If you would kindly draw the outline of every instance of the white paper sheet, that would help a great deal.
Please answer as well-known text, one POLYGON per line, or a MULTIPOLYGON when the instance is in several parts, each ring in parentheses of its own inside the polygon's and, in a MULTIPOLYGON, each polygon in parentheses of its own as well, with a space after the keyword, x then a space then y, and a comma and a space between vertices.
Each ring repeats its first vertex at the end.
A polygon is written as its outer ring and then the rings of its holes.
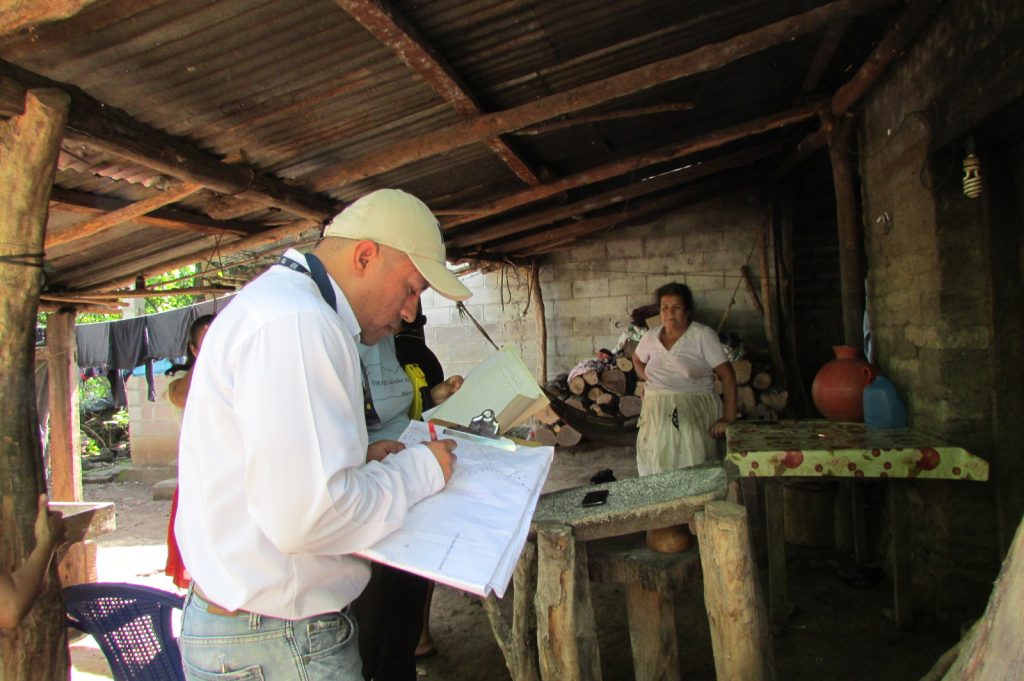
MULTIPOLYGON (((458 439, 453 476, 444 490, 423 500, 411 508, 404 526, 373 546, 357 553, 368 559, 397 567, 480 596, 485 596, 492 591, 500 598, 504 595, 527 536, 537 500, 549 472, 553 456, 553 447, 519 447, 515 453, 458 439)), ((429 440, 428 424, 414 420, 400 438, 406 445, 429 440)))

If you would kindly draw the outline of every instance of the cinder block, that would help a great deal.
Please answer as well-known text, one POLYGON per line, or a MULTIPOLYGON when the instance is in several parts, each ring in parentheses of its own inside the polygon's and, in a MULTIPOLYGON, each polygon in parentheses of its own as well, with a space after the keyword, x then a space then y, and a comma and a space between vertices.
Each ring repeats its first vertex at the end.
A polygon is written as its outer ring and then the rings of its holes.
POLYGON ((592 279, 574 280, 572 283, 572 292, 573 298, 603 298, 608 296, 608 281, 605 277, 601 279, 592 279))

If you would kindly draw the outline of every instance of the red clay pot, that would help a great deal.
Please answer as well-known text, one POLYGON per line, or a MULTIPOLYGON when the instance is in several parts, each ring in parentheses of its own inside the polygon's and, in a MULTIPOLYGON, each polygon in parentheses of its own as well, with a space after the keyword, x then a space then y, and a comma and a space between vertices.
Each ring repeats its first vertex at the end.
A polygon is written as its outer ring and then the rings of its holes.
POLYGON ((812 399, 818 410, 829 420, 862 422, 864 417, 863 406, 863 392, 865 387, 874 380, 876 373, 872 365, 860 356, 860 349, 854 346, 838 345, 833 347, 836 357, 821 368, 815 377, 812 386, 812 399))

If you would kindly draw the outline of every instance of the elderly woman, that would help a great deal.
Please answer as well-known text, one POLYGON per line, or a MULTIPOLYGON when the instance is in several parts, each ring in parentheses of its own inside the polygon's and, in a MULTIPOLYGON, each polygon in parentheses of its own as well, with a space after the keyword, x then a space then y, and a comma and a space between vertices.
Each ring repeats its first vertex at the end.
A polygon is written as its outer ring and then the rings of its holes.
MULTIPOLYGON (((669 283, 659 288, 656 293, 662 324, 645 333, 634 352, 633 361, 638 376, 647 382, 639 424, 637 447, 638 472, 642 476, 697 465, 717 456, 715 439, 724 436, 727 426, 736 419, 736 384, 734 371, 715 332, 707 326, 692 320, 694 305, 692 292, 685 284, 669 283), (724 389, 721 401, 715 391, 714 378, 717 374, 724 389)), ((667 551, 684 550, 689 546, 689 533, 681 531, 648 533, 648 542, 652 549, 667 551)))

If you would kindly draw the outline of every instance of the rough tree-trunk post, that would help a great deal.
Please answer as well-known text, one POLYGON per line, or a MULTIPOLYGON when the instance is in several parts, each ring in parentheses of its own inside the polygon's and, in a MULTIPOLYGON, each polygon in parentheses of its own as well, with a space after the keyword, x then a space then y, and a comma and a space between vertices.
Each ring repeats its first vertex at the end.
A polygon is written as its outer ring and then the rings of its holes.
MULTIPOLYGON (((47 321, 47 343, 49 354, 50 461, 52 470, 51 500, 64 502, 82 502, 83 498, 80 452, 81 448, 78 394, 78 369, 74 311, 62 310, 50 314, 47 321)), ((94 581, 95 569, 95 545, 90 555, 88 546, 92 542, 79 542, 69 547, 60 564, 60 578, 63 586, 94 581)))
POLYGON ((826 109, 821 116, 821 124, 827 138, 832 169, 836 204, 836 214, 838 226, 840 278, 843 310, 844 343, 860 348, 863 344, 864 292, 861 249, 861 232, 858 220, 857 200, 854 184, 853 171, 848 152, 848 145, 851 127, 846 119, 834 120, 826 109))
POLYGON ((550 523, 541 523, 537 529, 538 569, 536 598, 537 636, 541 677, 545 681, 602 681, 599 650, 593 611, 591 607, 586 544, 576 541, 571 527, 550 523))
POLYGON ((539 280, 540 270, 539 264, 535 260, 531 266, 530 282, 531 286, 531 297, 534 305, 538 350, 536 377, 540 385, 544 385, 548 382, 546 370, 547 364, 547 340, 545 310, 542 288, 539 280))
POLYGON ((775 677, 773 652, 763 600, 759 590, 755 563, 750 546, 746 511, 742 506, 728 501, 711 501, 695 517, 695 524, 700 542, 700 554, 704 579, 705 601, 709 620, 717 681, 773 681, 775 677))
MULTIPOLYGON (((37 495, 45 488, 38 432, 34 382, 34 329, 42 279, 43 247, 49 197, 68 108, 68 96, 56 90, 31 90, 26 94, 24 113, 0 123, 0 246, 0 312, 0 400, 0 499, 0 569, 9 570, 23 561, 34 545, 33 529, 37 495)), ((51 566, 50 576, 38 602, 20 627, 0 638, 0 677, 7 681, 67 678, 69 670, 64 612, 55 566, 51 566)))

